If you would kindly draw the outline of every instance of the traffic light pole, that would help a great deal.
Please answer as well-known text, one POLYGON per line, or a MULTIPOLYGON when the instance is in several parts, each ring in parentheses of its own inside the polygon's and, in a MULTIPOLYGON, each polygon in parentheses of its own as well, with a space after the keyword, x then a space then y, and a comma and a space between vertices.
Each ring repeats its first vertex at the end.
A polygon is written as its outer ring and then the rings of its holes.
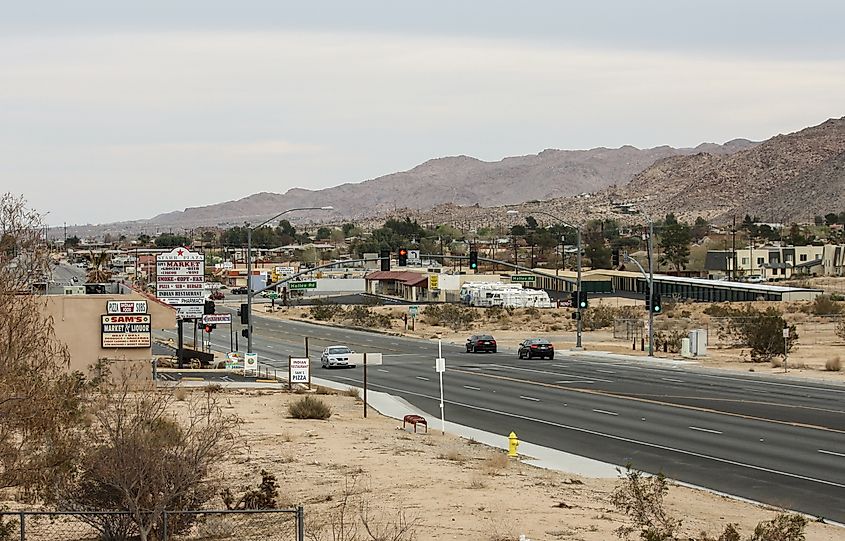
POLYGON ((654 357, 654 298, 653 275, 653 223, 649 218, 649 236, 648 241, 649 263, 649 347, 649 356, 654 357))

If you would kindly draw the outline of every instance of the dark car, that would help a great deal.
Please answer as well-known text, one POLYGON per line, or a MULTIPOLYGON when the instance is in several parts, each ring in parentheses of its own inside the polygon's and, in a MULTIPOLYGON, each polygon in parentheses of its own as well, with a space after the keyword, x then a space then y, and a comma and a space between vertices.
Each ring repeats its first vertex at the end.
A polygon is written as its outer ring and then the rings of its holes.
POLYGON ((518 351, 518 357, 522 359, 526 358, 530 359, 535 357, 553 359, 554 357, 554 346, 548 340, 541 338, 530 338, 532 339, 527 339, 520 343, 518 351))
POLYGON ((247 293, 247 288, 245 287, 235 287, 231 289, 231 294, 236 295, 246 295, 247 293))
POLYGON ((488 352, 497 353, 497 347, 495 339, 490 335, 473 335, 467 339, 466 346, 466 350, 468 353, 473 352, 473 353, 480 352, 488 352))

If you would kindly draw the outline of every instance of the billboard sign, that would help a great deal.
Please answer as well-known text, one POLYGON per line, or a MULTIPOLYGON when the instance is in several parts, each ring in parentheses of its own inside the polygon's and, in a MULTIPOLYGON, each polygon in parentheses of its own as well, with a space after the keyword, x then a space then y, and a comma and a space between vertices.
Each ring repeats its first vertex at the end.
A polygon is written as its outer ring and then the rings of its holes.
POLYGON ((135 301, 107 301, 107 314, 145 314, 148 312, 146 300, 139 300, 135 301))
POLYGON ((157 255, 156 261, 156 296, 164 302, 177 308, 177 313, 179 317, 185 318, 201 316, 205 297, 204 286, 204 254, 193 252, 183 247, 177 247, 170 252, 157 255), (181 310, 180 307, 192 307, 181 310))
POLYGON ((103 348, 151 348, 151 318, 149 314, 128 314, 126 315, 101 315, 101 344, 103 348))

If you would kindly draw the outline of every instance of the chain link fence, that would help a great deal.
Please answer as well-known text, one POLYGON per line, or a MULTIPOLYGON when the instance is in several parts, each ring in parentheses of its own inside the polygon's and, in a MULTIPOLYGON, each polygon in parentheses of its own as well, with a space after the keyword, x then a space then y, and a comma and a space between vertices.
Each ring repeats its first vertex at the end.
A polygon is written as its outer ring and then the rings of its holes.
MULTIPOLYGON (((302 507, 286 509, 258 510, 214 510, 165 512, 147 537, 151 541, 304 541, 304 512, 302 507)), ((112 512, 10 512, 0 513, 0 541, 136 541, 141 539, 136 521, 129 512, 116 511, 112 512)))

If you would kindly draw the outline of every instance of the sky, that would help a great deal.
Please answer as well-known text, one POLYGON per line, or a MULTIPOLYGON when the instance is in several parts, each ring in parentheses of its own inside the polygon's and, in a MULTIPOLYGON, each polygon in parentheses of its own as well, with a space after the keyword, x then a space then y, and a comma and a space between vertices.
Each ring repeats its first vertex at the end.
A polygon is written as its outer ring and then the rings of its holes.
POLYGON ((367 1, 199 0, 119 2, 112 0, 0 1, 0 192, 23 194, 49 225, 101 223, 152 217, 160 213, 298 187, 317 189, 406 170, 432 158, 464 154, 491 161, 558 148, 688 146, 742 137, 758 141, 845 115, 845 1, 599 1, 367 1))

